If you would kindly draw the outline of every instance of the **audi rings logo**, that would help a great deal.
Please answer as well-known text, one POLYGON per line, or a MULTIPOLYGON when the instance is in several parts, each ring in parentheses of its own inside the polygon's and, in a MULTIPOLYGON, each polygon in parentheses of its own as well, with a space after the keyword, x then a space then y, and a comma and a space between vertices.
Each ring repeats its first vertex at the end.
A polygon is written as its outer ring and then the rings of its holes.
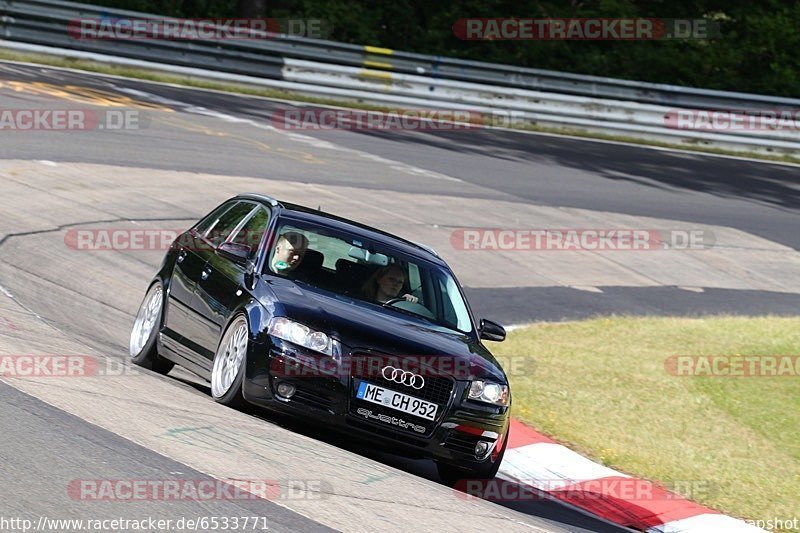
POLYGON ((425 384, 425 380, 422 376, 415 373, 391 366, 387 366, 382 369, 382 376, 387 380, 419 390, 423 388, 425 384))

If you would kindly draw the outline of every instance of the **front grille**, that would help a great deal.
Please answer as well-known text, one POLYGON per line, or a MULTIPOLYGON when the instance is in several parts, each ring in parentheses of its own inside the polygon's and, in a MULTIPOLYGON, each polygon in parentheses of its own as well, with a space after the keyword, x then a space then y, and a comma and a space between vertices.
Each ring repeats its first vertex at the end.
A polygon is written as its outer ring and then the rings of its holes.
MULTIPOLYGON (((372 366, 368 364, 353 363, 352 377, 358 380, 364 380, 379 386, 443 406, 448 405, 454 384, 453 378, 447 376, 435 375, 435 372, 427 372, 423 369, 410 369, 423 376, 426 381, 422 389, 416 389, 385 379, 380 372, 382 365, 372 366)), ((363 355, 359 355, 355 357, 370 357, 363 355)))
MULTIPOLYGON (((454 380, 447 376, 437 375, 421 370, 414 370, 425 378, 424 386, 420 389, 415 389, 383 378, 381 371, 386 364, 363 364, 363 359, 360 363, 355 361, 352 367, 350 414, 358 417, 358 425, 368 425, 375 428, 377 432, 411 435, 418 437, 428 438, 442 419, 449 404, 454 386, 454 380), (363 381, 433 403, 438 405, 435 420, 428 420, 393 409, 389 407, 354 398, 359 386, 363 381), (357 412, 359 407, 367 409, 375 415, 384 415, 400 419, 406 423, 411 423, 425 428, 425 432, 417 432, 413 427, 390 423, 372 418, 367 419, 357 412)), ((356 354, 354 358, 388 357, 379 355, 356 354)))
POLYGON ((399 384, 385 379, 380 375, 363 378, 370 383, 415 397, 444 406, 448 404, 453 386, 453 382, 450 378, 435 376, 425 377, 425 384, 423 388, 419 390, 399 384))

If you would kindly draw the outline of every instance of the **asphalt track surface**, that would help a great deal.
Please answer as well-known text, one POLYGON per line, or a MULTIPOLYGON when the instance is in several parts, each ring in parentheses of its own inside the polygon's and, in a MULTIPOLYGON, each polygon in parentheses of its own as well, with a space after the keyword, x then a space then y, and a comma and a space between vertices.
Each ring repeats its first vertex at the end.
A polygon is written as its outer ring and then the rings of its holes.
MULTIPOLYGON (((800 167, 659 150, 649 148, 500 130, 478 129, 458 132, 414 131, 322 131, 306 130, 302 133, 378 156, 419 166, 478 186, 482 195, 494 190, 496 196, 506 195, 528 203, 616 212, 734 227, 800 250, 796 219, 800 205, 800 167)), ((39 146, 4 142, 0 154, 5 159, 42 159, 45 155, 53 160, 140 166, 145 153, 148 167, 280 179, 280 174, 269 168, 258 154, 243 152, 217 138, 212 145, 186 145, 181 138, 172 138, 167 146, 160 137, 142 135, 123 145, 85 144, 68 135, 48 146, 44 156, 39 146)), ((228 94, 192 90, 132 80, 121 81, 79 73, 8 65, 0 69, 5 80, 26 80, 92 88, 182 108, 195 107, 269 125, 273 112, 297 109, 296 105, 228 94)), ((398 182, 375 173, 369 182, 309 173, 304 177, 306 182, 356 186, 391 191, 446 193, 456 197, 477 194, 454 183, 434 184, 410 180, 398 182)))
MULTIPOLYGON (((272 531, 343 531, 408 530, 463 531, 463 523, 508 531, 624 531, 548 500, 512 503, 508 508, 479 500, 470 502, 439 483, 433 467, 428 461, 411 461, 364 447, 344 436, 255 410, 237 412, 213 403, 207 383, 178 368, 162 377, 126 364, 123 343, 130 316, 114 312, 117 296, 103 298, 112 304, 101 316, 81 313, 77 296, 66 286, 55 286, 17 271, 21 279, 11 285, 17 294, 0 299, 0 343, 4 354, 68 354, 95 359, 102 371, 81 376, 64 377, 48 376, 5 378, 0 384, 0 458, 4 463, 0 476, 1 517, 29 519, 36 525, 40 519, 124 520, 172 520, 170 531, 192 530, 176 527, 180 519, 256 517, 272 531), (181 479, 195 486, 210 479, 254 484, 267 481, 278 489, 265 499, 211 499, 197 502, 159 498, 158 492, 140 499, 102 500, 80 497, 75 485, 88 480, 173 482, 181 479), (51 310, 36 306, 47 315, 59 308, 73 312, 71 331, 65 331, 64 322, 49 321, 20 301, 38 289, 50 294, 51 310), (313 490, 291 490, 314 482, 313 490)), ((45 527, 45 531, 77 531, 77 527, 45 527)), ((122 284, 118 296, 132 297, 134 293, 122 284)), ((41 242, 26 251, 52 247, 41 242)), ((37 238, 46 240, 53 234, 42 234, 37 238)), ((103 276, 93 269, 89 277, 103 276)))
MULTIPOLYGON (((302 131, 302 136, 359 152, 360 157, 405 164, 448 179, 432 179, 425 175, 402 177, 381 172, 379 164, 364 172, 338 172, 277 162, 240 137, 256 138, 257 128, 238 135, 211 134, 198 138, 198 131, 175 125, 167 131, 142 130, 138 135, 65 135, 49 138, 45 148, 37 143, 13 142, 0 144, 0 158, 84 162, 255 177, 389 192, 441 194, 453 198, 486 198, 563 209, 586 209, 736 229, 797 251, 800 246, 797 215, 800 204, 800 167, 668 151, 503 130, 437 131, 302 131)), ((465 285, 479 314, 494 317, 505 323, 573 319, 606 314, 666 315, 741 314, 794 314, 800 305, 797 289, 780 291, 708 286, 704 293, 687 293, 676 286, 616 286, 612 280, 597 291, 585 291, 569 286, 539 287, 516 282, 501 289, 465 285)), ((218 124, 233 127, 235 120, 270 129, 272 113, 299 108, 289 103, 126 80, 42 68, 5 65, 0 71, 6 81, 48 85, 63 88, 78 87, 118 96, 123 106, 128 98, 176 109, 175 118, 191 115, 215 118, 218 124)), ((52 88, 41 93, 52 97, 52 88)), ((28 93, 30 86, 17 91, 28 93)))
MULTIPOLYGON (((570 210, 585 210, 731 228, 779 246, 781 255, 797 250, 799 168, 506 131, 434 132, 306 132, 284 144, 274 138, 265 147, 252 130, 269 125, 271 112, 294 107, 290 104, 19 65, 0 65, 0 102, 3 107, 73 108, 119 97, 112 105, 135 106, 152 114, 153 127, 138 132, 67 134, 4 134, 0 160, 14 160, 2 170, 8 195, 0 205, 7 218, 0 239, 0 285, 12 296, 0 303, 5 328, 0 328, 4 349, 13 353, 89 353, 112 360, 124 360, 127 332, 147 281, 158 264, 161 253, 119 257, 65 252, 61 224, 164 220, 188 226, 224 193, 263 179, 265 194, 275 189, 292 195, 292 182, 323 192, 348 190, 363 205, 430 194, 467 206, 479 201, 570 210), (326 144, 336 144, 339 156, 320 155, 326 144), (193 182, 169 170, 204 174, 193 182), (130 167, 130 174, 115 172, 110 167, 130 167), (249 176, 251 180, 226 180, 225 176, 249 176)), ((515 503, 510 510, 485 502, 470 504, 443 493, 430 462, 407 460, 360 447, 357 443, 256 412, 233 414, 209 400, 207 385, 178 369, 165 378, 142 372, 118 380, 12 380, 13 388, 0 383, 1 415, 0 457, 4 462, 0 495, 5 515, 75 518, 117 516, 120 508, 71 500, 63 492, 66 481, 79 478, 147 478, 169 472, 177 476, 231 478, 241 475, 242 457, 248 460, 244 474, 288 477, 305 468, 334 483, 333 495, 321 502, 233 502, 125 505, 125 516, 157 515, 161 518, 258 513, 280 530, 397 528, 393 518, 410 514, 445 524, 438 529, 460 529, 451 511, 470 521, 511 530, 621 531, 550 501, 515 503), (164 445, 163 433, 181 425, 170 418, 179 414, 200 428, 212 426, 240 437, 229 450, 197 449, 197 443, 164 445), (281 447, 269 450, 242 437, 255 432, 281 447), (381 517, 373 522, 359 522, 359 512, 381 517), (288 450, 305 452, 305 461, 288 450)), ((795 291, 705 287, 701 292, 670 286, 624 286, 593 284, 592 291, 568 286, 482 286, 467 286, 475 309, 507 323, 567 319, 614 313, 643 314, 796 314, 800 298, 795 291)), ((353 207, 356 220, 371 216, 366 208, 353 207)), ((492 220, 493 212, 475 212, 475 219, 492 220)), ((474 274, 476 267, 465 260, 461 268, 474 274)))
POLYGON ((79 499, 76 492, 66 497, 64 489, 73 480, 96 479, 124 480, 131 479, 159 479, 168 471, 173 479, 211 481, 211 477, 88 423, 0 382, 0 426, 6 429, 0 433, 0 457, 3 463, 3 480, 0 490, 3 517, 20 517, 37 523, 40 517, 56 520, 94 519, 111 520, 122 517, 133 521, 155 516, 158 520, 172 520, 175 525, 184 517, 224 516, 233 517, 256 516, 265 517, 272 531, 335 531, 267 500, 239 500, 206 502, 182 501, 169 502, 156 500, 127 502, 122 511, 102 501, 88 503, 79 499))

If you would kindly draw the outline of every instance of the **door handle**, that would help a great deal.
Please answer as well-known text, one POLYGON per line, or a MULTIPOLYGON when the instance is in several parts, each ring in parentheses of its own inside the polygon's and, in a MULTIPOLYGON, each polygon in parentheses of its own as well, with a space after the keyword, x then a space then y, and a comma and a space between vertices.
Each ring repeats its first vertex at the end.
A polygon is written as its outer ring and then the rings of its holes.
POLYGON ((178 263, 182 263, 186 257, 187 253, 185 250, 181 250, 178 255, 177 257, 177 261, 178 263))
POLYGON ((210 268, 206 268, 202 271, 201 275, 201 279, 203 280, 206 280, 209 276, 211 272, 210 268))

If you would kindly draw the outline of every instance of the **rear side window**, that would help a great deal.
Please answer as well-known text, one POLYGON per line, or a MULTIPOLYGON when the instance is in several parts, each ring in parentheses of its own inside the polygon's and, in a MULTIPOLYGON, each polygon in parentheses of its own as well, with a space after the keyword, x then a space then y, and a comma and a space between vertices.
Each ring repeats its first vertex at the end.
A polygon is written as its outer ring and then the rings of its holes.
POLYGON ((238 202, 213 222, 202 235, 216 247, 230 236, 244 220, 245 218, 257 205, 249 202, 238 202))

